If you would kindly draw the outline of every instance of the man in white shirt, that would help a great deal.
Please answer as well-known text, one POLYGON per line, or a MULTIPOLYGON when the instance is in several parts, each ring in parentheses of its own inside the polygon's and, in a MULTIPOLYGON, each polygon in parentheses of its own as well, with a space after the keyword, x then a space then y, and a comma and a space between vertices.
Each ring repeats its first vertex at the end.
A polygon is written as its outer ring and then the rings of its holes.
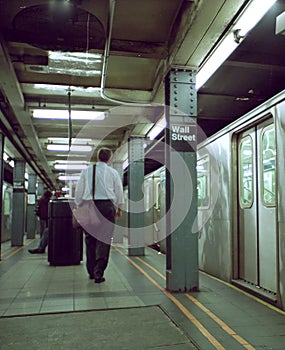
POLYGON ((96 232, 85 232, 86 256, 86 266, 90 279, 94 279, 97 284, 105 281, 104 272, 108 264, 112 236, 114 229, 115 218, 121 218, 121 207, 124 202, 122 182, 119 173, 109 165, 110 160, 112 156, 112 151, 106 148, 102 148, 98 151, 95 176, 95 194, 93 199, 92 194, 93 164, 82 171, 80 178, 76 186, 75 195, 75 204, 78 206, 87 200, 93 200, 96 207, 103 217, 102 224, 96 230, 96 232))

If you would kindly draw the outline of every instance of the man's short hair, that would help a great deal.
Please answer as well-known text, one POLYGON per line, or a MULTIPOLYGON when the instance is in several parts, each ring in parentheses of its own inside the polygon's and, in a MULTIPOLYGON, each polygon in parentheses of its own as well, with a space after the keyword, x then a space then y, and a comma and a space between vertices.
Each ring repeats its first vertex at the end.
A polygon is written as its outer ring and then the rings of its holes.
POLYGON ((106 148, 100 148, 98 151, 98 160, 104 162, 108 162, 110 159, 112 155, 112 151, 110 149, 106 148))

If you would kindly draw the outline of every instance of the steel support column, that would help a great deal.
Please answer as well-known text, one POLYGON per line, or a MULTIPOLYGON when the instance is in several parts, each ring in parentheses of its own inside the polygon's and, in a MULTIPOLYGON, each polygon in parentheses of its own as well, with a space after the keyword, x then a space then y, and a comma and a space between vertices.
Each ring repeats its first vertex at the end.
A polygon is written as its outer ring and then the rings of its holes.
POLYGON ((133 256, 144 255, 144 248, 145 244, 144 239, 144 196, 143 192, 144 176, 144 138, 138 137, 131 137, 129 140, 129 158, 128 181, 128 224, 129 242, 128 255, 133 256))
POLYGON ((166 202, 167 214, 166 218, 167 240, 167 259, 166 288, 171 291, 183 291, 198 290, 198 240, 197 233, 193 233, 192 229, 197 213, 196 157, 197 113, 197 95, 195 85, 195 70, 189 70, 177 68, 172 68, 169 72, 165 81, 166 119, 167 120, 165 157, 166 155, 166 202))
POLYGON ((12 222, 11 245, 14 246, 23 246, 23 240, 25 229, 25 162, 22 160, 18 160, 14 160, 13 179, 13 195, 12 222))
MULTIPOLYGON (((38 181, 37 183, 36 198, 36 204, 38 201, 42 196, 44 192, 44 183, 42 181, 38 181)), ((40 226, 40 220, 38 216, 36 216, 36 230, 37 234, 40 234, 41 231, 40 226)))
MULTIPOLYGON (((123 243, 123 217, 116 221, 116 224, 113 236, 113 243, 123 243)), ((112 164, 113 168, 117 170, 120 175, 122 182, 123 180, 123 162, 121 161, 113 161, 112 164)), ((123 215, 124 215, 123 211, 122 214, 123 215)))
POLYGON ((28 181, 28 191, 27 212, 27 238, 31 239, 35 238, 36 226, 35 206, 36 202, 36 190, 37 178, 36 174, 29 174, 28 181))

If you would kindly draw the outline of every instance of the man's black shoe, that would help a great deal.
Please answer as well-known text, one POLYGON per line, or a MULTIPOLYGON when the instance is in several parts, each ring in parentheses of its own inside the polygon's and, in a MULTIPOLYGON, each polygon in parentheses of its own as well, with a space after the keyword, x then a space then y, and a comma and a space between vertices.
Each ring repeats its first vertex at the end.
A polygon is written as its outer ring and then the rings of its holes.
POLYGON ((46 252, 43 250, 41 250, 37 248, 35 249, 29 249, 28 252, 32 254, 43 254, 46 252))
POLYGON ((105 278, 103 277, 99 277, 101 278, 95 278, 95 283, 101 283, 105 281, 105 278))

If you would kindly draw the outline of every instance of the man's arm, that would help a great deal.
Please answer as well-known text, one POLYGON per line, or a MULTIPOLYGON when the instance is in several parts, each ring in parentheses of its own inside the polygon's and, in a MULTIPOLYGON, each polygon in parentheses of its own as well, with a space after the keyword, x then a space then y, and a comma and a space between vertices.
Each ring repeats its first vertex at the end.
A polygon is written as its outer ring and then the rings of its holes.
POLYGON ((116 215, 116 219, 117 219, 121 218, 122 214, 122 207, 124 203, 124 198, 122 182, 120 177, 119 173, 117 173, 115 178, 114 191, 115 189, 116 198, 117 210, 116 215))
POLYGON ((83 170, 80 175, 80 177, 76 185, 75 194, 75 203, 78 207, 82 202, 82 199, 84 191, 85 183, 85 173, 83 170))

